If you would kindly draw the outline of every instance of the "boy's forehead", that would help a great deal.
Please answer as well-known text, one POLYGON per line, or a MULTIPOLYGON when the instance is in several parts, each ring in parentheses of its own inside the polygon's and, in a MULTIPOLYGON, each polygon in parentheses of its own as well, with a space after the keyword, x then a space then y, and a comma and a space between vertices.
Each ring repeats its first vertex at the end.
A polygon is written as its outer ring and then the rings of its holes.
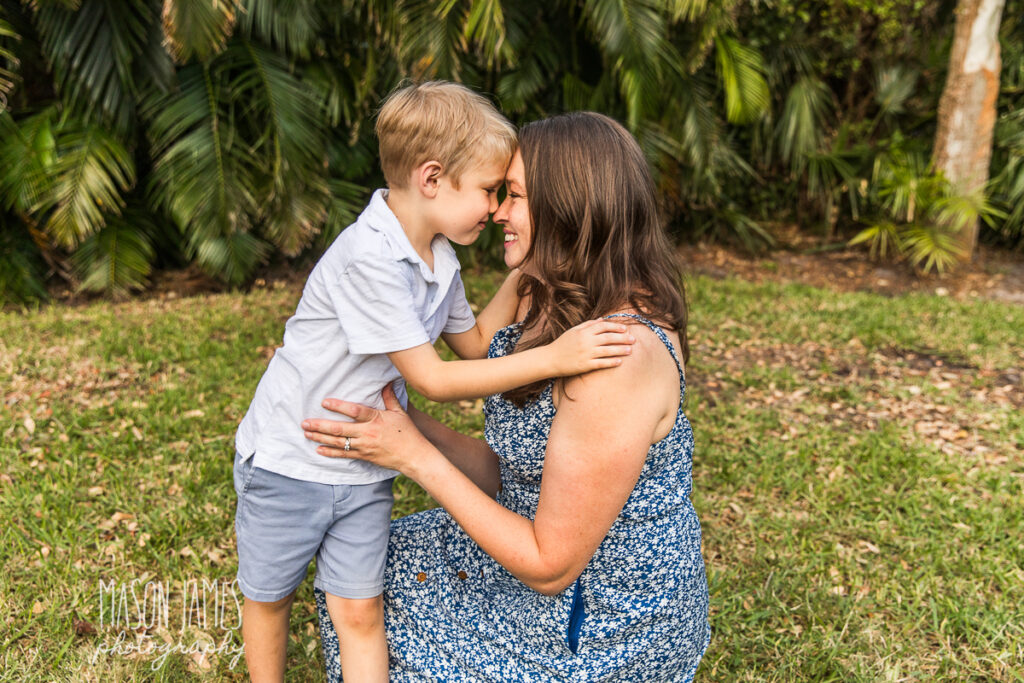
POLYGON ((487 184, 500 183, 504 180, 507 169, 509 165, 509 161, 502 159, 494 159, 480 162, 472 169, 471 173, 487 184))

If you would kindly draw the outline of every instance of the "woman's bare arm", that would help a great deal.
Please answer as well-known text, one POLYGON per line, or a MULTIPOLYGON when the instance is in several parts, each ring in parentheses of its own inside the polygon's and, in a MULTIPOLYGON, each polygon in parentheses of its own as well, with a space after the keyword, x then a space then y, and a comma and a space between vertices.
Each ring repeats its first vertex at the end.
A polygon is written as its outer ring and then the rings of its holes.
POLYGON ((500 489, 500 479, 497 456, 485 441, 464 435, 450 428, 421 411, 410 405, 408 411, 409 415, 417 429, 453 464, 478 487, 493 499, 500 489))

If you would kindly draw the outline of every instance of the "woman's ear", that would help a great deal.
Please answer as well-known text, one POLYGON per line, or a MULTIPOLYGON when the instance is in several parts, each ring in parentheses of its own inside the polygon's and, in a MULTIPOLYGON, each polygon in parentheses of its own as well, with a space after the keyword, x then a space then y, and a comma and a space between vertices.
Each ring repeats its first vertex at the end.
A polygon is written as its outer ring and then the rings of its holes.
POLYGON ((414 185, 421 194, 426 197, 432 198, 436 196, 439 188, 440 180, 443 175, 444 170, 442 164, 435 160, 428 160, 416 168, 413 172, 414 178, 413 177, 414 185))

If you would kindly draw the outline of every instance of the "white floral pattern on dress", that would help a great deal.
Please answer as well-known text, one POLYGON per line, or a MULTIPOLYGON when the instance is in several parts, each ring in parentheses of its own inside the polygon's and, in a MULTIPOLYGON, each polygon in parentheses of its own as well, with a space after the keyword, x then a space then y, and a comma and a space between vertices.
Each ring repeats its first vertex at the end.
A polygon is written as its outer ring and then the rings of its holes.
MULTIPOLYGON (((680 373, 680 408, 671 433, 651 447, 636 487, 576 584, 557 596, 549 597, 531 590, 482 551, 442 508, 414 514, 392 522, 384 597, 392 681, 691 681, 710 638, 707 584, 701 550, 701 528, 691 501, 693 431, 682 409, 685 381, 679 359, 663 330, 642 317, 631 315, 656 333, 672 354, 680 373), (570 626, 576 596, 575 627, 570 626)), ((497 500, 507 508, 532 519, 537 507, 546 445, 555 410, 550 383, 539 398, 520 409, 497 394, 485 402, 485 438, 499 458, 502 487, 497 500)), ((328 615, 323 593, 316 594, 328 681, 341 681, 338 641, 328 615)), ((497 331, 489 348, 489 358, 512 353, 523 330, 518 323, 497 331)))

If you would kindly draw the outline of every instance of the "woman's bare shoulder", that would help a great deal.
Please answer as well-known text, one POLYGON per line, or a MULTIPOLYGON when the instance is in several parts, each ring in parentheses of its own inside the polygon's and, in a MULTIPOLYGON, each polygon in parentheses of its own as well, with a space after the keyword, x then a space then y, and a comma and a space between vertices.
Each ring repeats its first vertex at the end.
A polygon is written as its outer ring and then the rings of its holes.
MULTIPOLYGON (((628 318, 618 318, 624 323, 635 340, 630 353, 622 358, 622 363, 615 367, 593 371, 564 379, 564 391, 555 393, 585 400, 608 400, 616 396, 629 401, 638 392, 645 396, 656 396, 661 393, 669 393, 677 387, 675 364, 664 343, 655 332, 641 322, 628 318)), ((668 331, 670 341, 674 334, 668 331)))
POLYGON ((637 344, 643 343, 640 348, 634 349, 634 354, 639 350, 646 360, 652 360, 657 364, 658 360, 664 355, 674 367, 674 362, 669 354, 663 341, 655 332, 642 321, 630 316, 638 315, 661 329, 672 345, 677 357, 680 357, 681 349, 679 334, 673 329, 665 327, 659 323, 657 317, 631 308, 624 308, 611 314, 612 319, 623 323, 629 326, 630 331, 637 339, 637 344))

